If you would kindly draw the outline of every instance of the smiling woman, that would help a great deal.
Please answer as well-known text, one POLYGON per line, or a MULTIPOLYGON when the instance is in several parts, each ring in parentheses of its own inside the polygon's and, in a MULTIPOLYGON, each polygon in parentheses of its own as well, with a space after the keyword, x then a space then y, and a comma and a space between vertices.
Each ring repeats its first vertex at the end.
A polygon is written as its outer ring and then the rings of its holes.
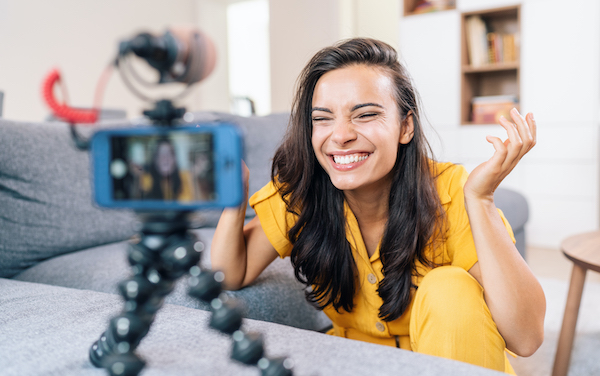
POLYGON ((288 132, 273 159, 272 181, 249 199, 258 216, 244 226, 245 206, 223 212, 212 243, 212 266, 224 270, 229 288, 240 288, 253 282, 266 266, 278 256, 291 258, 297 278, 308 286, 306 297, 328 315, 334 324, 330 334, 458 360, 514 374, 505 354, 507 349, 524 356, 532 354, 542 342, 545 299, 539 284, 516 249, 510 225, 493 203, 493 191, 535 143, 536 126, 531 113, 524 119, 515 109, 511 114, 512 120, 499 120, 509 136, 505 142, 491 136, 486 139, 497 149, 493 156, 468 175, 463 167, 434 160, 422 130, 418 96, 394 49, 385 43, 359 37, 319 51, 301 73, 288 132))
POLYGON ((350 194, 356 194, 356 190, 374 189, 380 192, 387 192, 399 144, 407 144, 412 137, 412 123, 405 122, 401 132, 399 110, 393 96, 393 81, 379 69, 360 65, 354 65, 326 73, 317 83, 313 96, 312 121, 313 125, 312 145, 319 163, 327 173, 335 187, 350 194))

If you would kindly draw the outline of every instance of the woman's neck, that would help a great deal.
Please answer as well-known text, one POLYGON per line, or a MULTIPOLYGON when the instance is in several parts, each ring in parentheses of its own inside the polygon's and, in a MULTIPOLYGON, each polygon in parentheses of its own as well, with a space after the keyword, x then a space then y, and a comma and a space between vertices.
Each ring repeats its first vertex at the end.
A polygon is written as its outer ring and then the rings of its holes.
POLYGON ((370 193, 351 191, 345 192, 345 198, 350 208, 356 217, 362 238, 369 258, 376 252, 384 233, 388 218, 389 209, 388 205, 389 199, 389 189, 387 190, 380 190, 370 193))
POLYGON ((365 224, 386 222, 388 217, 389 203, 389 193, 391 188, 391 184, 386 184, 385 188, 380 186, 375 189, 361 189, 349 191, 344 191, 344 194, 346 201, 360 224, 365 224))

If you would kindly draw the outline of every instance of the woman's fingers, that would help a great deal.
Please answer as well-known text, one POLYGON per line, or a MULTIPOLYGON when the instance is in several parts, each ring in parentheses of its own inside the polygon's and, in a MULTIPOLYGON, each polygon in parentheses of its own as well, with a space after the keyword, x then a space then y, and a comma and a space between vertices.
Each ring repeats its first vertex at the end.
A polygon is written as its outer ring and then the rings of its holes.
POLYGON ((509 153, 506 160, 507 165, 506 167, 514 168, 515 164, 536 144, 536 136, 537 130, 535 121, 532 114, 530 112, 525 118, 514 108, 509 112, 513 122, 502 116, 501 115, 499 123, 507 132, 508 136, 508 147, 509 153))
POLYGON ((528 125, 529 125, 530 133, 532 137, 532 143, 531 147, 535 146, 537 142, 537 126, 536 122, 532 113, 528 113, 526 116, 526 120, 528 125))
POLYGON ((482 192, 486 195, 491 189, 492 193, 501 182, 516 166, 520 160, 536 143, 536 124, 532 114, 522 117, 516 109, 511 110, 512 121, 501 116, 499 123, 506 130, 508 137, 504 142, 499 137, 487 136, 486 140, 493 145, 495 152, 489 160, 483 163, 475 169, 469 179, 470 184, 469 187, 474 192, 482 192))
POLYGON ((512 122, 507 119, 502 115, 499 122, 502 127, 507 131, 509 143, 507 144, 508 154, 505 162, 506 168, 513 164, 513 161, 518 160, 522 156, 521 153, 523 146, 523 142, 520 135, 516 125, 512 122))
POLYGON ((503 142, 500 138, 492 136, 486 136, 486 140, 492 144, 495 150, 495 151, 490 161, 491 162, 500 166, 504 165, 508 152, 507 142, 503 142))
MULTIPOLYGON (((527 119, 522 116, 514 107, 510 112, 511 117, 518 131, 520 138, 522 142, 521 147, 520 154, 519 159, 532 148, 535 143, 535 139, 532 132, 531 126, 531 122, 527 119)), ((532 118, 532 114, 528 114, 529 117, 532 118)))

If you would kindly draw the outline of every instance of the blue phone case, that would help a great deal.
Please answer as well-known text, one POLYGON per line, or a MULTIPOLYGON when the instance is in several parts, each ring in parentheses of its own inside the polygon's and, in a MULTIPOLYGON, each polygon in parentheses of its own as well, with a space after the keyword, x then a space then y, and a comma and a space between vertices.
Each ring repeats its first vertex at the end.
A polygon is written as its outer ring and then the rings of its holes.
POLYGON ((221 123, 207 123, 194 126, 178 127, 142 127, 107 129, 96 132, 91 139, 91 159, 93 174, 94 197, 99 206, 111 208, 128 208, 140 211, 185 211, 231 207, 240 205, 243 197, 243 189, 241 161, 243 156, 243 144, 240 132, 234 125, 221 123), (159 162, 158 155, 168 154, 169 147, 158 146, 162 143, 170 143, 171 157, 166 158, 170 162, 159 162), (169 179, 162 176, 165 170, 174 165, 178 173, 171 172, 169 179), (201 195, 201 186, 208 187, 206 195, 201 195), (202 161, 197 162, 197 156, 203 156, 202 161), (198 164, 204 167, 199 171, 198 164), (207 152, 207 145, 211 146, 207 152))

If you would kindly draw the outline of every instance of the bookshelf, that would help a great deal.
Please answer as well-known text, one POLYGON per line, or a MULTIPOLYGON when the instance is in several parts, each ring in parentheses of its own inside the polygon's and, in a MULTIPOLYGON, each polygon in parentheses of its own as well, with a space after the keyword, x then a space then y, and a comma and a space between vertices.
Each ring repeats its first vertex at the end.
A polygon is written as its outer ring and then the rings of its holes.
POLYGON ((427 13, 446 10, 455 9, 456 7, 456 1, 454 0, 404 0, 404 16, 427 13))
POLYGON ((519 108, 520 90, 520 50, 519 46, 520 34, 520 5, 514 6, 461 13, 461 124, 467 125, 496 123, 498 116, 513 107, 519 108))

